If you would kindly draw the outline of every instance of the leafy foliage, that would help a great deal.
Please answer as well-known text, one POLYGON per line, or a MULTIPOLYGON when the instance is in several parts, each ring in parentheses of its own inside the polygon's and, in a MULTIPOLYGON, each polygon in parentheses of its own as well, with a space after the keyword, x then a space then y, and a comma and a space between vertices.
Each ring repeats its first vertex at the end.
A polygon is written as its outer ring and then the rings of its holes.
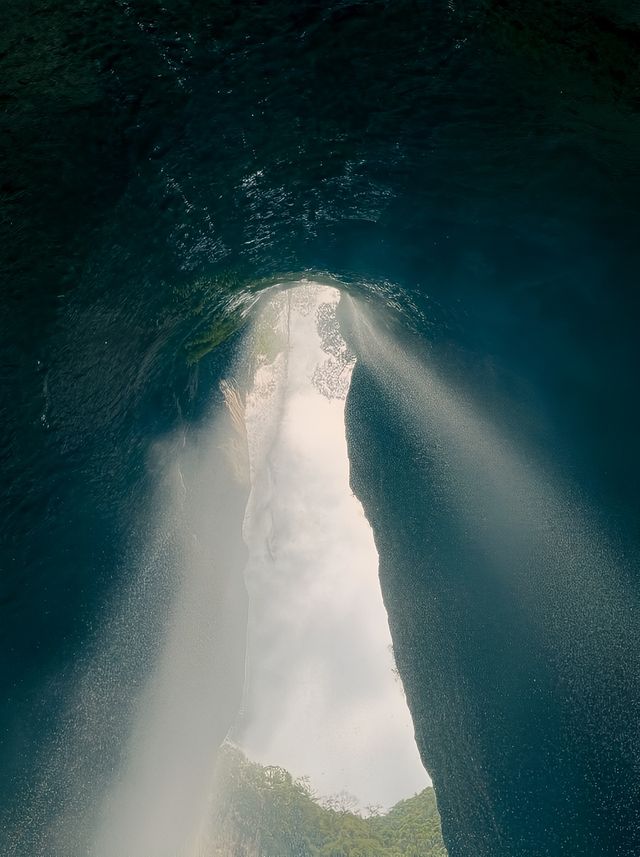
POLYGON ((297 779, 281 767, 265 767, 250 761, 236 748, 226 747, 223 751, 216 788, 216 809, 211 857, 446 857, 433 788, 428 788, 413 797, 398 803, 387 814, 372 814, 365 817, 355 809, 356 801, 348 793, 321 800, 315 795, 306 779, 297 779))

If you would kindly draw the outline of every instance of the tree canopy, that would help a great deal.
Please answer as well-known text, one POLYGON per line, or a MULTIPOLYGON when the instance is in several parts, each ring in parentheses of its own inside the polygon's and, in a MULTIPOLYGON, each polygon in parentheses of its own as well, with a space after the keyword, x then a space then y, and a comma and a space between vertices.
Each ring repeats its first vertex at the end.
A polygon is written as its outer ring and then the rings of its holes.
POLYGON ((247 759, 239 749, 230 746, 224 748, 217 776, 214 827, 211 857, 446 857, 434 792, 430 787, 408 799, 401 801, 386 813, 362 814, 357 807, 357 801, 346 793, 323 799, 316 796, 305 778, 295 778, 283 768, 263 766, 247 759))

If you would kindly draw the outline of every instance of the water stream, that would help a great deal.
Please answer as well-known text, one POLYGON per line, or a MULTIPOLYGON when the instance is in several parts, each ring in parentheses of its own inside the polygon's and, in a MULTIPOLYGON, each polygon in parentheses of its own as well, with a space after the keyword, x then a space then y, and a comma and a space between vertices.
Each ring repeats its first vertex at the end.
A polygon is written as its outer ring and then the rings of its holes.
POLYGON ((361 807, 381 805, 384 809, 424 788, 429 782, 416 750, 413 727, 393 660, 388 622, 378 579, 378 558, 370 526, 350 487, 343 407, 355 362, 339 332, 336 311, 340 293, 331 287, 305 284, 275 297, 256 328, 260 362, 247 400, 246 419, 250 453, 252 490, 244 531, 250 555, 245 576, 250 597, 248 675, 242 722, 233 735, 250 757, 262 763, 282 765, 297 776, 306 776, 321 795, 350 792, 361 807), (281 349, 274 357, 264 345, 267 330, 281 349))

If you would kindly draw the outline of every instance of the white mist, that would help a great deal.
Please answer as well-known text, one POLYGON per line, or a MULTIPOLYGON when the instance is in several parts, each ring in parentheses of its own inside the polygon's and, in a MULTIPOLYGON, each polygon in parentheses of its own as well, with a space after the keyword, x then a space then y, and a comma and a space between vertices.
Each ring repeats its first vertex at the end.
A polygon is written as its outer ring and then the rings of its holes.
POLYGON ((242 725, 233 735, 249 757, 262 763, 282 766, 296 776, 307 776, 314 791, 325 796, 347 791, 364 807, 376 804, 387 808, 430 784, 419 758, 411 720, 400 682, 394 670, 389 629, 378 578, 378 557, 372 534, 361 505, 350 489, 344 417, 345 401, 353 366, 335 319, 339 291, 309 283, 275 297, 257 328, 257 341, 273 336, 281 350, 277 357, 262 360, 247 400, 246 419, 252 478, 252 492, 244 532, 250 555, 246 576, 250 599, 247 684, 242 725))

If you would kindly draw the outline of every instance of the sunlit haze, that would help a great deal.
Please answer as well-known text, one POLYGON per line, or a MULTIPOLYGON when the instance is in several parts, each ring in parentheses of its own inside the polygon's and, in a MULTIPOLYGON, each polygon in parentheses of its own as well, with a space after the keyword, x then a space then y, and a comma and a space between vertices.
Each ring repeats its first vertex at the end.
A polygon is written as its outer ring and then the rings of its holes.
MULTIPOLYGON (((389 805, 425 787, 429 780, 420 762, 402 686, 394 670, 389 630, 378 579, 378 558, 371 530, 360 504, 350 490, 344 419, 344 402, 353 366, 337 328, 335 312, 340 293, 326 286, 307 285, 277 296, 262 323, 284 346, 273 361, 261 360, 247 401, 246 416, 252 475, 252 493, 244 531, 250 554, 246 577, 250 598, 247 682, 242 727, 233 735, 250 757, 266 764, 280 764, 298 776, 308 776, 317 793, 328 795, 347 790, 362 805, 389 805)), ((259 323, 257 341, 264 341, 259 323)))

